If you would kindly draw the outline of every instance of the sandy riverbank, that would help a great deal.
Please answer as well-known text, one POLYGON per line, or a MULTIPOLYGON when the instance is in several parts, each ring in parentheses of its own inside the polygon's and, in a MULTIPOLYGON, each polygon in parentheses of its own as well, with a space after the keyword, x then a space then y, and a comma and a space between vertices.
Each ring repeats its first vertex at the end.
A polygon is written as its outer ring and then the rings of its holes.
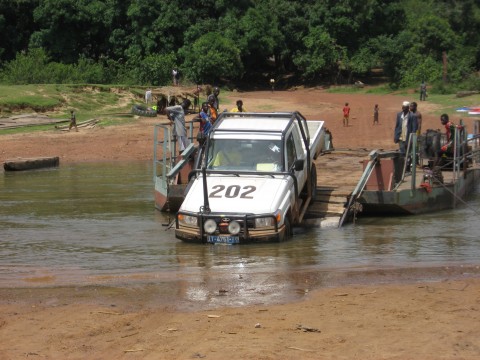
POLYGON ((463 280, 445 280, 440 282, 397 285, 370 285, 328 288, 311 292, 300 302, 272 306, 267 304, 236 308, 225 308, 181 313, 167 306, 147 307, 143 301, 156 293, 140 289, 104 290, 93 287, 79 288, 0 290, 0 359, 36 358, 43 359, 276 359, 479 359, 480 353, 478 335, 480 328, 480 278, 467 278, 463 280), (106 297, 104 291, 111 291, 106 297))

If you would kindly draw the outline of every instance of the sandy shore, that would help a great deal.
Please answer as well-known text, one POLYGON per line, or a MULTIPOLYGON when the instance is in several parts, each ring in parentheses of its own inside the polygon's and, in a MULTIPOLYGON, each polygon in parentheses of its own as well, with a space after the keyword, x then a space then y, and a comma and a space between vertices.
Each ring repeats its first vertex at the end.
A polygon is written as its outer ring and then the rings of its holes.
MULTIPOLYGON (((480 359, 480 278, 477 273, 451 277, 447 272, 433 282, 344 286, 307 291, 300 301, 277 305, 265 304, 259 298, 259 305, 244 307, 226 307, 207 310, 182 311, 170 305, 152 305, 151 298, 163 296, 153 289, 135 285, 119 288, 99 286, 83 286, 51 287, 45 286, 0 288, 0 359, 239 359, 480 359)), ((356 148, 360 147, 394 149, 393 138, 394 115, 401 107, 402 97, 328 94, 318 90, 299 90, 292 92, 266 92, 227 94, 221 99, 226 107, 232 107, 237 98, 242 98, 249 111, 299 110, 308 118, 323 118, 334 135, 335 147, 356 148), (351 127, 345 128, 341 125, 341 106, 348 100, 352 109, 351 127), (371 126, 374 103, 380 104, 380 126, 371 126)), ((67 133, 55 131, 30 134, 0 135, 0 160, 18 157, 60 156, 62 162, 147 160, 152 158, 152 126, 161 119, 140 118, 133 124, 67 133)), ((421 104, 426 128, 438 128, 433 105, 421 104)))
POLYGON ((444 280, 439 282, 399 285, 369 285, 331 288, 309 292, 303 301, 281 305, 261 305, 237 308, 222 308, 205 311, 181 312, 169 307, 145 307, 142 300, 153 294, 141 289, 124 290, 87 288, 31 289, 2 289, 0 299, 0 359, 34 358, 48 359, 266 359, 480 359, 480 278, 467 278, 463 280, 444 280))

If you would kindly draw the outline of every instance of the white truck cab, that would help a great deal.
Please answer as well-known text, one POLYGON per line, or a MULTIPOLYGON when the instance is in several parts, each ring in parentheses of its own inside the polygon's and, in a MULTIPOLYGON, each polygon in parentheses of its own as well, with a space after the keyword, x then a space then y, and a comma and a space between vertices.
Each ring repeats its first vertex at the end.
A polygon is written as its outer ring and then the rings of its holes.
POLYGON ((222 113, 217 120, 201 153, 201 161, 198 169, 193 172, 186 196, 176 216, 175 236, 181 240, 191 242, 239 244, 238 243, 275 240, 279 241, 290 238, 293 226, 301 223, 307 206, 314 197, 316 189, 316 168, 313 161, 323 149, 324 121, 307 121, 299 112, 284 112, 282 113, 222 113))

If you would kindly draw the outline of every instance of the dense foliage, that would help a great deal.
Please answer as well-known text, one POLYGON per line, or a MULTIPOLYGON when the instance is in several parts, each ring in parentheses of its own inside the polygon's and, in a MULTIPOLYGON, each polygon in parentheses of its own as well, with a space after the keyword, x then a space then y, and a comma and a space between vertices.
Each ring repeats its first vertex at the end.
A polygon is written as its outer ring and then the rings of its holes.
POLYGON ((480 67, 480 4, 477 0, 302 0, 101 0, 0 0, 0 78, 2 82, 17 84, 40 83, 113 83, 163 85, 170 83, 172 67, 178 67, 184 81, 195 83, 246 83, 267 85, 269 77, 275 77, 280 86, 285 80, 307 83, 350 83, 371 75, 373 69, 380 70, 394 87, 417 85, 423 80, 430 83, 465 84, 470 88, 480 88, 476 74, 480 67))

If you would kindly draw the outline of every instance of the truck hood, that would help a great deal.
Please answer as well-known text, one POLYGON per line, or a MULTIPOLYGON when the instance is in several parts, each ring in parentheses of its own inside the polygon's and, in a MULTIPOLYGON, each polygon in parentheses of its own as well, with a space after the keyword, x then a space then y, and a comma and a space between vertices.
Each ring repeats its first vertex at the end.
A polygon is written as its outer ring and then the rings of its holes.
MULTIPOLYGON (((284 197, 289 195, 287 189, 293 180, 287 176, 281 176, 273 177, 265 175, 253 176, 229 176, 207 175, 207 184, 209 205, 212 212, 219 213, 244 213, 257 214, 272 213, 279 209, 279 204, 283 201, 284 197)), ((204 205, 203 186, 203 177, 199 176, 193 183, 181 206, 180 211, 198 212, 200 207, 204 205)))

